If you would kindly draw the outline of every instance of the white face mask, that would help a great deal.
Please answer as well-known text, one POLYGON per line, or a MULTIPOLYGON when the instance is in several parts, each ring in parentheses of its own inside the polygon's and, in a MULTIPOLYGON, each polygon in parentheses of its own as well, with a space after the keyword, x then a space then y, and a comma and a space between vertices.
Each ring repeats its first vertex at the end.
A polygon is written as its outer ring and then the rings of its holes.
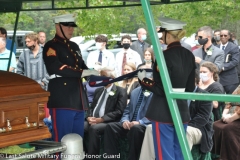
POLYGON ((162 33, 156 33, 158 34, 158 38, 162 38, 162 33))
POLYGON ((142 35, 141 37, 142 41, 146 40, 147 38, 147 36, 146 35, 142 35))
POLYGON ((101 49, 102 48, 102 44, 104 44, 100 42, 96 42, 96 44, 95 44, 97 49, 101 49))
POLYGON ((208 81, 209 79, 208 75, 206 74, 208 73, 200 73, 200 79, 204 82, 208 81))
POLYGON ((194 44, 199 45, 200 45, 197 39, 196 41, 195 39, 194 44))

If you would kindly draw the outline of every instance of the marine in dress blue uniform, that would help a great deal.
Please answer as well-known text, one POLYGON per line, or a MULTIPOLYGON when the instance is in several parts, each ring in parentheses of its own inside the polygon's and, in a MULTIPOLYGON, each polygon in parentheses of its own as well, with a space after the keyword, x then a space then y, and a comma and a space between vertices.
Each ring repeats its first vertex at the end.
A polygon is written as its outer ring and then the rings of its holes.
POLYGON ((72 35, 74 28, 72 27, 77 27, 74 16, 71 14, 67 14, 65 15, 58 16, 54 18, 56 30, 56 34, 54 38, 46 43, 43 50, 43 58, 48 72, 51 78, 49 82, 48 90, 50 94, 48 105, 52 119, 53 129, 52 137, 54 141, 61 141, 63 136, 69 133, 76 133, 83 137, 84 129, 84 111, 88 105, 87 98, 83 88, 81 76, 86 72, 88 68, 82 58, 81 52, 77 44, 73 42, 69 41, 72 35))
MULTIPOLYGON (((153 137, 156 159, 159 160, 184 160, 181 150, 169 108, 163 86, 162 81, 159 75, 160 75, 161 70, 158 68, 156 60, 153 67, 153 80, 147 78, 142 75, 142 72, 139 72, 139 80, 142 87, 152 92, 153 96, 149 105, 146 117, 152 121, 153 133, 153 137)), ((185 31, 182 30, 185 23, 180 21, 169 18, 160 18, 161 26, 162 27, 160 31, 163 33, 163 41, 168 45, 167 49, 163 52, 168 70, 169 75, 172 85, 173 89, 179 89, 186 92, 192 92, 195 88, 195 79, 194 81, 195 73, 195 60, 193 55, 190 51, 186 49, 181 46, 180 40, 184 35, 185 31)), ((183 125, 186 132, 187 123, 190 119, 190 117, 188 109, 187 100, 177 100, 178 107, 182 120, 183 125)))

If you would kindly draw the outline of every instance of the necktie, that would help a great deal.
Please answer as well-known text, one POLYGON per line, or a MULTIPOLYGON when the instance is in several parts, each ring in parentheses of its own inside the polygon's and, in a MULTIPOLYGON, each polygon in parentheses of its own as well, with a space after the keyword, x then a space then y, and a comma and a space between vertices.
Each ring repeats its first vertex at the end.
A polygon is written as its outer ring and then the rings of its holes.
POLYGON ((125 52, 123 57, 122 66, 122 76, 124 73, 124 67, 126 63, 126 54, 128 53, 125 52))
POLYGON ((98 59, 98 63, 99 61, 102 65, 102 51, 100 51, 98 59))
POLYGON ((225 46, 222 46, 222 50, 226 49, 225 48, 225 46))
POLYGON ((135 110, 133 116, 132 121, 136 121, 137 119, 138 112, 140 107, 143 100, 143 92, 142 90, 139 96, 135 110))
POLYGON ((94 113, 94 117, 98 118, 99 116, 99 112, 102 106, 103 102, 105 98, 106 93, 107 93, 106 89, 104 89, 102 96, 98 105, 94 113))

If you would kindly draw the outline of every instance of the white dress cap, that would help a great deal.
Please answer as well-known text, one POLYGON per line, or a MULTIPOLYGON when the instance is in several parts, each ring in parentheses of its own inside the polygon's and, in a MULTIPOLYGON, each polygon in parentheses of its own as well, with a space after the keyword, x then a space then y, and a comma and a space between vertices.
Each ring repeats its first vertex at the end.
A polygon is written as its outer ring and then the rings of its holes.
POLYGON ((176 30, 183 29, 183 26, 187 25, 186 24, 186 23, 181 21, 166 17, 160 17, 159 20, 161 24, 161 28, 163 28, 167 30, 176 30))
POLYGON ((75 24, 75 18, 73 14, 66 14, 58 16, 57 16, 53 18, 54 22, 54 23, 69 22, 74 22, 75 24))

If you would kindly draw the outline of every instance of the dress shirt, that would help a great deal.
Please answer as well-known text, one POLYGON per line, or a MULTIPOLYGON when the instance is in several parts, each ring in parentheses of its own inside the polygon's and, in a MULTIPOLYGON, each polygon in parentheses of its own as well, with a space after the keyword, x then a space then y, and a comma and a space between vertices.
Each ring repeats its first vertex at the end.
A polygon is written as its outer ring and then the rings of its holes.
POLYGON ((224 50, 225 50, 228 44, 228 41, 227 43, 223 45, 224 44, 220 44, 220 48, 222 51, 222 47, 225 46, 224 50))
MULTIPOLYGON (((10 60, 0 60, 0 70, 7 71, 8 61, 10 60)), ((10 51, 6 49, 5 50, 3 53, 0 53, 0 58, 9 58, 10 56, 10 51)), ((15 55, 13 52, 12 55, 11 60, 10 67, 16 68, 16 60, 15 55)))
POLYGON ((95 111, 98 106, 99 103, 102 98, 104 98, 104 100, 101 107, 99 111, 99 117, 102 117, 104 115, 105 111, 106 104, 109 94, 109 93, 111 90, 113 86, 113 84, 105 90, 107 90, 106 96, 105 94, 105 97, 101 97, 103 96, 103 92, 101 95, 98 100, 98 104, 97 102, 95 109, 94 107, 93 116, 95 113, 95 111))
POLYGON ((135 65, 137 69, 138 65, 142 64, 142 61, 140 55, 135 51, 129 48, 130 49, 126 50, 122 49, 121 51, 116 54, 116 70, 117 76, 121 76, 122 74, 122 65, 123 57, 125 52, 127 53, 126 56, 126 62, 131 62, 135 64, 135 65))
MULTIPOLYGON (((103 50, 102 51, 102 62, 101 67, 105 67, 109 66, 110 67, 114 67, 115 65, 115 61, 114 54, 111 52, 105 49, 103 50)), ((95 68, 95 66, 98 61, 99 53, 100 55, 100 50, 95 50, 97 51, 90 52, 87 59, 87 64, 88 68, 95 68)))

